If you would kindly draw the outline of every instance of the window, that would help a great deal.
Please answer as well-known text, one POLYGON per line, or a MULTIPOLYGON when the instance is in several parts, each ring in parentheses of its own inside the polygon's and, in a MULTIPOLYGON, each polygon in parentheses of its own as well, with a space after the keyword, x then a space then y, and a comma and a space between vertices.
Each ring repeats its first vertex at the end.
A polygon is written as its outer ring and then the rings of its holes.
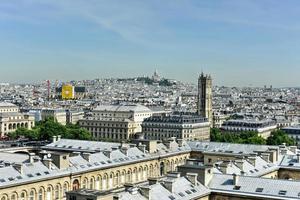
POLYGON ((63 187, 63 197, 67 196, 66 195, 67 190, 68 192, 68 186, 66 182, 63 187))
POLYGON ((178 194, 182 197, 186 196, 181 192, 178 194))
POLYGON ((38 195, 38 200, 43 200, 43 191, 44 190, 40 189, 38 195))
POLYGON ((34 191, 32 190, 29 195, 29 200, 34 200, 34 191))
POLYGON ((263 188, 256 188, 256 192, 262 192, 263 190, 263 188))
POLYGON ((190 194, 192 193, 188 190, 184 191, 188 194, 190 194))
POLYGON ((20 196, 20 198, 21 200, 25 200, 25 192, 22 192, 20 196))
POLYGON ((280 190, 278 194, 281 195, 286 195, 287 191, 285 190, 280 190))
POLYGON ((55 189, 55 199, 59 199, 59 192, 60 188, 58 184, 55 189))
POLYGON ((170 200, 175 200, 175 197, 171 195, 169 197, 170 200))

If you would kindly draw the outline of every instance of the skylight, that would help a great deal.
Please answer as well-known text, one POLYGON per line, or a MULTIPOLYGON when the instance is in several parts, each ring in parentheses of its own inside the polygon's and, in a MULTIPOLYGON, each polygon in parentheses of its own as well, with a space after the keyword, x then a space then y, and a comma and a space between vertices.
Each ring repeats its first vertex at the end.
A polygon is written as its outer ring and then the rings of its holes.
POLYGON ((179 193, 178 194, 182 197, 186 196, 181 192, 179 193))
POLYGON ((280 190, 278 194, 281 195, 286 195, 287 191, 285 190, 280 190))

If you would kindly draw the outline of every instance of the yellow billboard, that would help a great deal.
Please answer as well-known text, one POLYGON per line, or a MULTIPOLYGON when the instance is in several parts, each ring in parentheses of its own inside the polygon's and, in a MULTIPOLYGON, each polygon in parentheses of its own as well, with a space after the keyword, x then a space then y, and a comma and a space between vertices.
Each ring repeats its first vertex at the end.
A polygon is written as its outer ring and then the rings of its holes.
POLYGON ((69 84, 65 84, 67 85, 63 85, 62 88, 62 99, 73 99, 74 97, 74 86, 73 86, 69 84))

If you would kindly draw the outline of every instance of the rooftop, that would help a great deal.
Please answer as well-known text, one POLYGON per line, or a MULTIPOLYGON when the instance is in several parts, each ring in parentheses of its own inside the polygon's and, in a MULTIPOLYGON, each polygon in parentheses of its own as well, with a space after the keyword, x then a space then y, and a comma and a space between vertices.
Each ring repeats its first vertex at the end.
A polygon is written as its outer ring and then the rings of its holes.
POLYGON ((95 108, 94 111, 103 111, 120 112, 130 112, 128 111, 137 112, 151 112, 151 111, 148 107, 138 104, 132 104, 130 105, 100 105, 95 108))

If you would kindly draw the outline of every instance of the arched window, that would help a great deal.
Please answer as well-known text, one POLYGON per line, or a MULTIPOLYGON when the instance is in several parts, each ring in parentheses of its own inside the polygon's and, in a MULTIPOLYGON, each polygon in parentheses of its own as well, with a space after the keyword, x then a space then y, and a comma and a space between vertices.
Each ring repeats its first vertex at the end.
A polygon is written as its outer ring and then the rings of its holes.
POLYGON ((94 189, 94 179, 92 178, 91 177, 90 182, 89 189, 94 189))
POLYGON ((25 200, 26 196, 25 192, 22 192, 20 196, 20 200, 25 200))
POLYGON ((164 162, 161 162, 160 165, 160 176, 163 176, 165 168, 164 162))
POLYGON ((11 196, 11 200, 17 200, 16 194, 12 194, 11 196))
POLYGON ((96 184, 97 183, 95 187, 96 187, 97 190, 102 190, 102 178, 103 177, 99 176, 97 178, 96 184))
POLYGON ((63 190, 63 197, 66 197, 66 193, 68 190, 68 183, 64 183, 63 190))
POLYGON ((39 188, 38 196, 38 200, 43 200, 44 193, 43 195, 44 192, 42 188, 40 190, 39 188))
POLYGON ((88 182, 86 178, 83 180, 82 187, 82 188, 86 189, 87 187, 87 183, 88 185, 87 181, 88 182))
POLYGON ((106 173, 103 177, 102 182, 102 189, 105 190, 107 189, 107 184, 108 176, 106 173))
POLYGON ((8 197, 5 196, 1 197, 1 200, 7 200, 7 198, 8 197))
POLYGON ((72 188, 73 192, 75 190, 78 190, 80 186, 79 181, 77 179, 73 181, 72 188))
POLYGON ((132 178, 133 180, 131 181, 136 182, 137 182, 137 171, 136 167, 133 171, 132 176, 134 177, 132 178))
POLYGON ((59 195, 60 191, 60 186, 58 185, 56 185, 55 190, 55 199, 59 199, 60 197, 60 193, 59 195))
POLYGON ((35 191, 33 190, 31 190, 29 194, 29 200, 35 200, 35 191))
POLYGON ((52 189, 50 185, 47 189, 47 194, 46 198, 47 200, 51 200, 52 198, 52 189))
POLYGON ((126 182, 131 182, 131 171, 129 169, 126 175, 126 182))

